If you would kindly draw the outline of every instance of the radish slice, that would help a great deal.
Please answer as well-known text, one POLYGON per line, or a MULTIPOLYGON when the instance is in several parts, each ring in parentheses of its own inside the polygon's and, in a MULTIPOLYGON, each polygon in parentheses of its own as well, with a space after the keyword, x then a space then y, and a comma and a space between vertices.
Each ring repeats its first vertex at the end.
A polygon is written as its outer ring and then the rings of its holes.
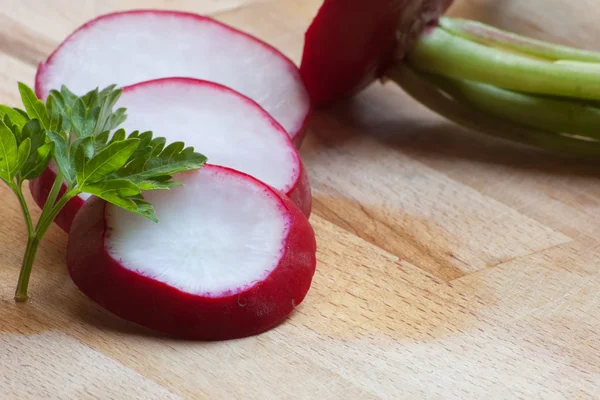
POLYGON ((146 197, 154 206, 160 222, 156 223, 107 203, 96 197, 90 199, 75 218, 68 244, 67 263, 70 275, 77 287, 90 298, 116 315, 144 326, 176 337, 205 340, 217 340, 243 337, 268 330, 283 321, 304 298, 310 287, 316 264, 316 245, 313 231, 307 219, 289 199, 250 176, 223 167, 207 166, 201 170, 182 173, 176 177, 186 186, 173 188, 170 192, 156 191, 148 193, 146 197))
POLYGON ((301 74, 313 102, 320 105, 354 94, 368 85, 383 74, 394 58, 395 54, 405 55, 412 47, 415 41, 427 24, 437 19, 452 4, 452 0, 326 0, 307 32, 301 68, 301 74))
MULTIPOLYGON (((284 129, 255 102, 226 87, 214 83, 186 78, 166 78, 142 83, 124 88, 123 93, 116 107, 128 108, 128 118, 122 125, 126 132, 152 130, 155 136, 165 136, 168 142, 181 141, 206 155, 212 164, 229 167, 251 175, 288 195, 306 215, 310 215, 312 198, 309 181, 299 155, 284 129)), ((52 167, 40 177, 29 184, 36 203, 43 207, 56 176, 56 169, 52 167)), ((83 194, 67 204, 55 221, 67 233, 74 217, 89 195, 83 194)))
POLYGON ((113 84, 125 86, 159 78, 182 76, 202 79, 223 84, 255 100, 283 126, 298 146, 302 141, 305 123, 310 110, 308 95, 295 65, 275 48, 255 38, 212 19, 194 14, 174 11, 136 10, 105 15, 86 23, 67 38, 45 63, 40 64, 36 78, 36 92, 40 98, 45 99, 51 89, 59 89, 63 84, 80 96, 95 86, 104 87, 113 84))

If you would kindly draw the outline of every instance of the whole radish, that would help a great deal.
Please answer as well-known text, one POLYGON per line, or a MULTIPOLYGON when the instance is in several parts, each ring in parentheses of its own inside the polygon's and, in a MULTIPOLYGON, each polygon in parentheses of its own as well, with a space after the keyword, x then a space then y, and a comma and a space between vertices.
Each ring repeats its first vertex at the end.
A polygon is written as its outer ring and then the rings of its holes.
POLYGON ((596 128, 600 123, 600 109, 596 103, 600 98, 600 54, 545 42, 502 31, 480 23, 442 16, 453 0, 326 0, 306 33, 301 73, 313 102, 318 105, 325 105, 341 98, 353 95, 377 79, 394 81, 415 99, 436 112, 464 126, 496 136, 545 149, 581 156, 596 157, 600 154, 600 136, 596 128))

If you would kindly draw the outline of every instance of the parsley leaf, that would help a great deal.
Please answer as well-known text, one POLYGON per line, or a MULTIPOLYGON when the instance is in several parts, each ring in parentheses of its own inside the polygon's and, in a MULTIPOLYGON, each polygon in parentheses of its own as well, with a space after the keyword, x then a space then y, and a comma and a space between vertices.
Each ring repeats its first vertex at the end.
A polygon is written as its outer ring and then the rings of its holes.
POLYGON ((67 135, 64 131, 62 132, 46 131, 47 135, 50 141, 54 142, 54 159, 69 188, 73 187, 75 183, 75 168, 71 160, 69 139, 67 135))
POLYGON ((0 123, 0 178, 8 183, 12 181, 14 177, 13 173, 18 162, 18 149, 16 139, 14 134, 9 127, 7 127, 3 120, 0 123))
POLYGON ((180 142, 167 144, 165 138, 154 138, 152 132, 141 132, 135 131, 128 135, 123 129, 117 129, 127 118, 125 107, 114 110, 123 91, 112 85, 100 90, 96 88, 79 97, 64 86, 57 90, 51 90, 45 104, 35 96, 34 91, 23 83, 18 83, 25 111, 0 105, 0 117, 3 121, 0 127, 0 177, 10 183, 16 176, 19 183, 26 179, 32 179, 40 175, 53 158, 69 190, 76 194, 86 192, 95 195, 123 208, 155 220, 152 206, 143 200, 142 191, 153 190, 167 190, 181 184, 173 180, 173 174, 202 167, 206 161, 206 157, 180 142))
POLYGON ((38 177, 48 165, 54 153, 54 143, 47 141, 46 131, 42 127, 37 119, 31 119, 23 126, 20 137, 24 140, 30 139, 31 143, 29 154, 25 162, 21 167, 19 173, 19 183, 26 179, 33 179, 38 177))
POLYGON ((152 132, 133 132, 128 136, 124 129, 117 129, 125 120, 127 116, 125 107, 114 110, 122 91, 113 85, 100 90, 96 88, 79 97, 64 86, 57 90, 51 90, 45 103, 37 98, 33 90, 19 81, 18 87, 25 110, 0 105, 0 178, 6 182, 18 198, 25 217, 28 233, 27 249, 15 296, 16 301, 25 301, 30 272, 38 243, 60 211, 72 198, 82 193, 87 193, 158 223, 151 204, 144 200, 142 192, 150 190, 166 190, 182 184, 173 180, 173 175, 185 171, 201 168, 206 161, 206 157, 180 142, 167 145, 165 137, 154 138, 152 132), (38 222, 34 227, 22 189, 23 180, 38 178, 53 159, 60 170, 47 198, 38 222), (60 190, 64 182, 67 190, 60 190))
POLYGON ((18 85, 22 100, 23 104, 25 107, 26 111, 31 119, 38 119, 42 126, 48 129, 50 128, 50 118, 47 111, 46 106, 42 101, 37 98, 33 90, 23 83, 19 82, 18 85))
POLYGON ((0 105, 0 118, 5 118, 3 117, 8 116, 12 122, 21 128, 27 123, 28 117, 23 115, 17 110, 13 108, 4 105, 0 105))
POLYGON ((75 166, 77 173, 77 181, 79 185, 98 182, 117 171, 124 166, 135 151, 139 144, 139 139, 126 139, 126 140, 114 142, 103 149, 88 161, 84 158, 76 156, 75 162, 75 166))

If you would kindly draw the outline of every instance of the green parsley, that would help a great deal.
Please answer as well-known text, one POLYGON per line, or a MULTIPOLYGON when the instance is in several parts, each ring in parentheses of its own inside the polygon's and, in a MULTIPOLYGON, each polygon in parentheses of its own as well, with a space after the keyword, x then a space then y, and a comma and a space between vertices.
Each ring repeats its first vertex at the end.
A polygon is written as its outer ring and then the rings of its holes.
POLYGON ((28 299, 27 290, 30 276, 38 245, 54 219, 69 200, 82 193, 89 193, 106 201, 157 222, 152 205, 144 200, 142 190, 164 190, 181 184, 173 180, 172 175, 180 172, 202 168, 207 158, 178 141, 167 145, 164 137, 154 138, 152 132, 133 132, 129 134, 118 128, 126 119, 126 111, 123 107, 113 111, 122 91, 113 85, 102 90, 94 89, 80 98, 64 86, 59 90, 51 91, 45 103, 37 98, 33 90, 23 83, 19 83, 19 89, 25 110, 0 105, 0 177, 16 195, 23 211, 28 233, 28 240, 14 299, 20 303, 28 299), (22 189, 23 181, 38 178, 53 160, 58 168, 57 176, 38 221, 34 226, 22 189), (60 196, 62 186, 64 190, 60 196))

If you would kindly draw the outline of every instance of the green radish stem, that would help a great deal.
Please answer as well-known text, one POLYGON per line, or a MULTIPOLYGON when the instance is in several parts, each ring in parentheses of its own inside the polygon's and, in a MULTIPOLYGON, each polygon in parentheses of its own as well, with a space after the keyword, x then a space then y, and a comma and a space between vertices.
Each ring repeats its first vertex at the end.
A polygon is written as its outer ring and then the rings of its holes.
POLYGON ((551 60, 567 60, 600 63, 600 53, 558 45, 543 41, 530 38, 520 35, 514 33, 506 32, 482 23, 456 18, 442 17, 439 21, 439 26, 445 30, 457 36, 483 44, 515 51, 517 52, 551 60))
POLYGON ((429 75, 428 80, 435 84, 457 100, 468 103, 472 106, 501 118, 533 128, 558 133, 567 133, 571 135, 586 137, 600 141, 600 108, 591 105, 579 100, 567 100, 520 93, 477 82, 462 80, 452 80, 433 75, 429 75))
POLYGON ((600 154, 600 53, 561 46, 503 31, 477 22, 441 17, 437 27, 431 27, 424 32, 407 58, 408 69, 400 63, 390 69, 388 76, 397 82, 412 96, 434 111, 465 127, 524 144, 562 153, 597 158, 600 154), (429 86, 427 90, 418 86, 425 84, 429 86), (418 85, 409 79, 419 81, 418 85))
POLYGON ((486 46, 453 34, 440 27, 435 27, 427 31, 420 37, 408 58, 408 63, 418 70, 429 72, 450 78, 472 80, 522 92, 595 100, 600 98, 600 74, 595 68, 583 67, 578 63, 558 63, 534 58, 527 54, 517 54, 511 51, 486 46))
POLYGON ((393 80, 407 92, 413 98, 440 115, 466 128, 496 137, 526 145, 563 154, 587 158, 596 159, 600 158, 600 142, 580 140, 555 133, 531 128, 485 114, 467 104, 455 100, 447 96, 434 84, 425 79, 423 75, 406 66, 397 66, 386 72, 386 77, 393 80))

